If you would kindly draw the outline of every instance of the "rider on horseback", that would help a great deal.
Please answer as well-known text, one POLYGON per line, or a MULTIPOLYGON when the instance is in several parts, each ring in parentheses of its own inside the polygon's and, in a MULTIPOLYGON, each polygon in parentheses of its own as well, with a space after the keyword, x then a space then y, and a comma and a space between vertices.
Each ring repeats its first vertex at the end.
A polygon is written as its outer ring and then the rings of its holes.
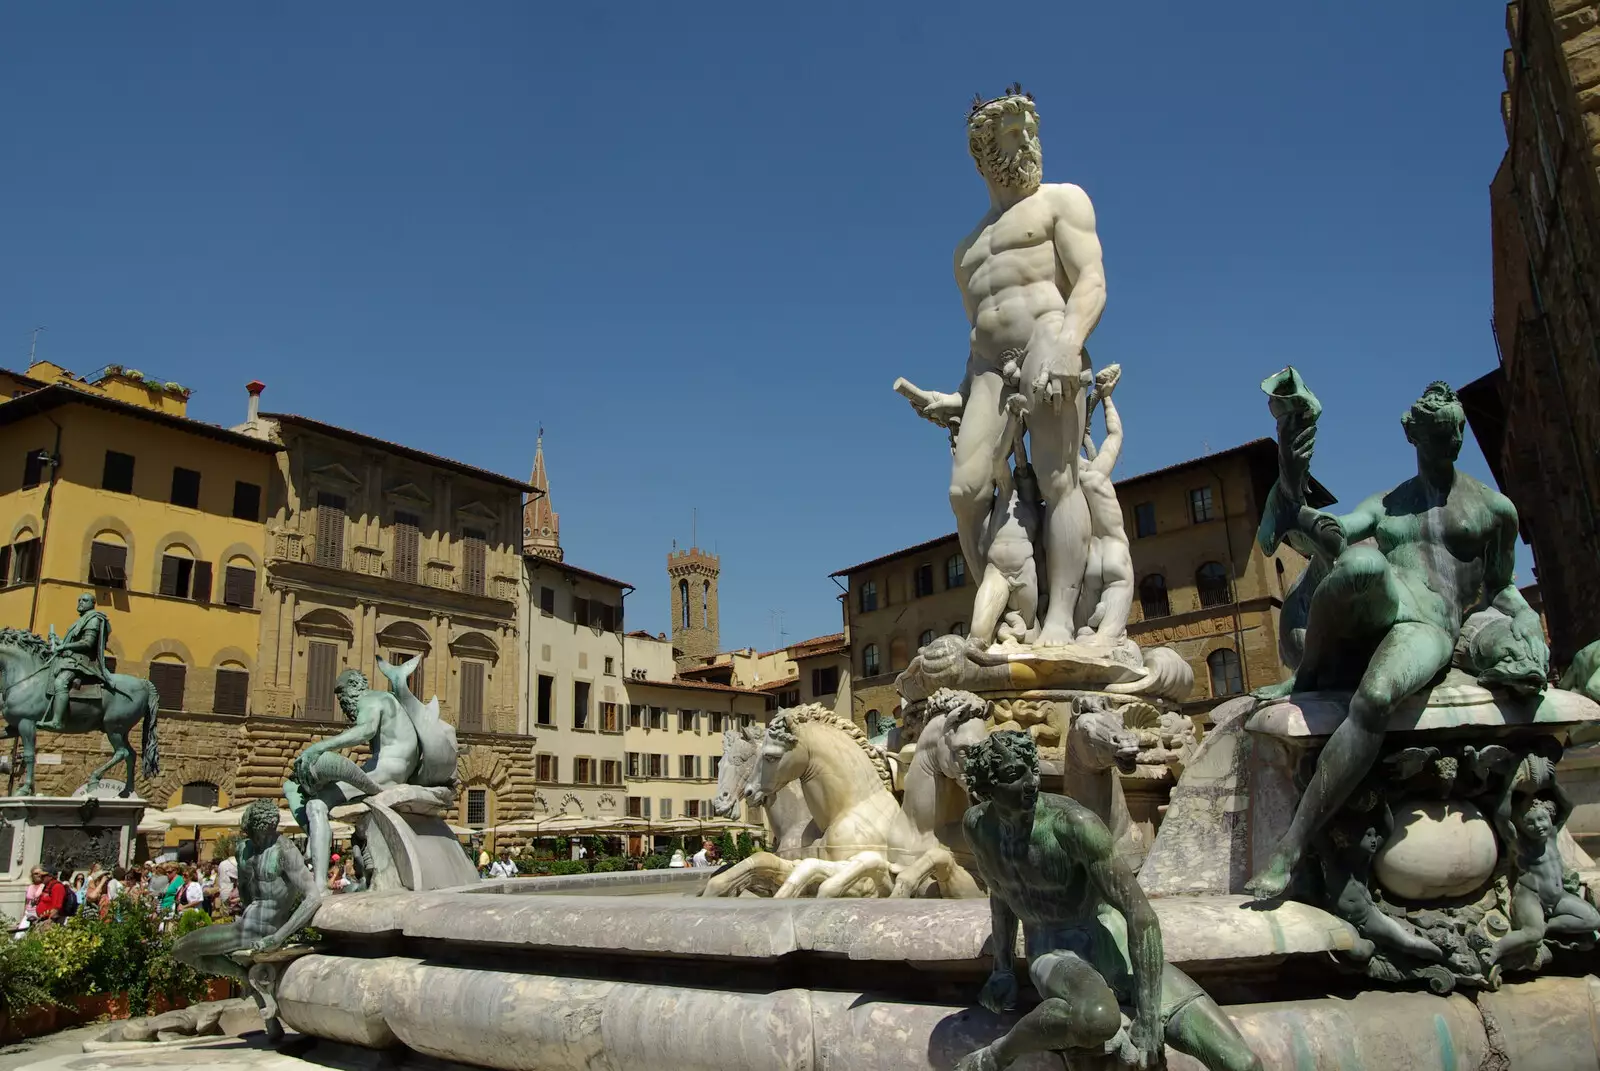
POLYGON ((46 717, 38 723, 37 729, 62 732, 68 708, 70 689, 75 682, 100 683, 110 687, 110 673, 105 662, 105 649, 110 635, 110 624, 106 615, 95 608, 95 595, 85 592, 78 600, 77 607, 80 617, 59 640, 51 629, 51 703, 46 717))

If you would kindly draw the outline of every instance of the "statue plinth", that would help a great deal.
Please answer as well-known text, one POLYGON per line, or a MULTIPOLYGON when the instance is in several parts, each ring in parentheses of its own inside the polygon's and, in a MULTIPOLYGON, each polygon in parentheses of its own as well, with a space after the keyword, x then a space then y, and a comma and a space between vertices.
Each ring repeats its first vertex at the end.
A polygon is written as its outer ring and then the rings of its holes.
POLYGON ((118 798, 94 796, 58 797, 36 796, 0 797, 0 914, 21 918, 32 868, 42 865, 54 873, 64 869, 71 872, 86 871, 96 862, 106 871, 131 864, 137 827, 148 804, 137 797, 118 798))

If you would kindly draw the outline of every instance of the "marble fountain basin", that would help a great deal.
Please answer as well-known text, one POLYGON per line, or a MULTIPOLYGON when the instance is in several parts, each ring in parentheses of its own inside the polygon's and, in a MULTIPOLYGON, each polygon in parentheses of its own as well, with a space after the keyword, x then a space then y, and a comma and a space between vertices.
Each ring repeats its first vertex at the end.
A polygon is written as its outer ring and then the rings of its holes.
MULTIPOLYGON (((989 969, 987 901, 698 899, 692 895, 707 874, 676 871, 497 881, 426 893, 356 894, 329 899, 314 921, 326 945, 289 966, 277 993, 286 1025, 318 1039, 509 1071, 737 1069, 849 1069, 857 1071, 949 1069, 960 1056, 997 1036, 1014 1021, 976 1008, 974 997, 989 969)), ((1515 1067, 1594 1066, 1600 984, 1591 979, 1548 977, 1477 997, 1366 991, 1333 961, 1355 938, 1348 925, 1313 907, 1289 902, 1262 909, 1241 896, 1170 896, 1154 900, 1168 959, 1195 977, 1226 1007, 1267 1068, 1476 1068, 1499 1052, 1552 1051, 1591 1063, 1512 1063, 1515 1067), (1485 1027, 1480 1004, 1497 1001, 1494 1030, 1485 1027)), ((1191 1071, 1200 1065, 1169 1050, 1170 1067, 1191 1071)), ((1060 1061, 1043 1058, 1017 1068, 1060 1068, 1060 1061)))

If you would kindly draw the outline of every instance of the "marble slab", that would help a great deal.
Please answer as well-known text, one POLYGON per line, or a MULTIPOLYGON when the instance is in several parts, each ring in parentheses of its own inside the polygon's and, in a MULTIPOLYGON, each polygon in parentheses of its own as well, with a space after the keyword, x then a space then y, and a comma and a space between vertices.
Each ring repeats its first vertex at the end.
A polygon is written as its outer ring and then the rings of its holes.
MULTIPOLYGON (((859 961, 971 964, 984 958, 992 922, 987 900, 845 900, 694 899, 568 895, 487 895, 477 890, 408 894, 352 894, 326 900, 313 924, 330 938, 388 935, 419 941, 592 953, 768 960, 796 952, 822 953, 859 961)), ((1152 902, 1161 923, 1168 960, 1180 964, 1243 964, 1349 949, 1356 938, 1348 924, 1319 909, 1291 901, 1264 907, 1241 895, 1166 897, 1152 902)))

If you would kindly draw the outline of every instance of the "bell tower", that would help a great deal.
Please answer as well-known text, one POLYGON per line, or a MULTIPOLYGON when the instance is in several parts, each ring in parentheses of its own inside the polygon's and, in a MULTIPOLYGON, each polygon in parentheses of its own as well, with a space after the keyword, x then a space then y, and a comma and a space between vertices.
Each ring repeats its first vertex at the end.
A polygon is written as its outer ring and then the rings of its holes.
POLYGON ((695 547, 685 550, 675 548, 669 555, 668 564, 671 605, 671 636, 675 659, 680 670, 697 664, 701 660, 719 652, 718 580, 720 569, 719 557, 695 547))
POLYGON ((559 537, 559 518, 552 507, 549 494, 549 481, 542 446, 543 429, 539 428, 533 469, 529 482, 535 491, 526 498, 524 509, 523 553, 562 562, 564 556, 559 537))

